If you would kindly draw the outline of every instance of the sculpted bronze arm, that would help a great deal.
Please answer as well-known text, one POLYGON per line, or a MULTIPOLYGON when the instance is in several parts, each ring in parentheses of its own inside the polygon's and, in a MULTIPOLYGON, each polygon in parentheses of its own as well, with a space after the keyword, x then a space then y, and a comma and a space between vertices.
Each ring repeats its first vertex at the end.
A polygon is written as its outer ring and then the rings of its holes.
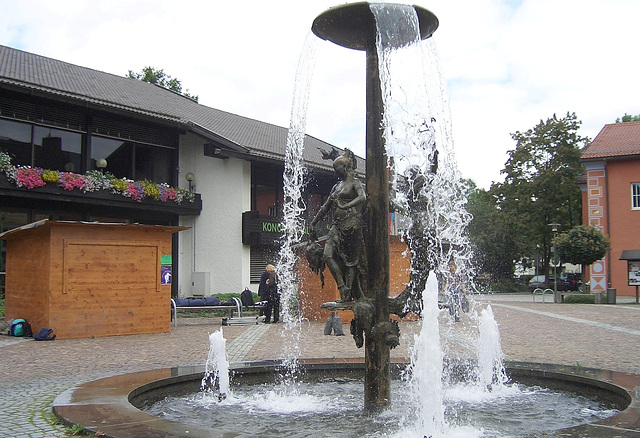
POLYGON ((315 227, 318 221, 326 215, 331 207, 334 201, 334 196, 333 189, 331 194, 325 203, 323 204, 321 208, 315 216, 310 225, 311 228, 315 227))

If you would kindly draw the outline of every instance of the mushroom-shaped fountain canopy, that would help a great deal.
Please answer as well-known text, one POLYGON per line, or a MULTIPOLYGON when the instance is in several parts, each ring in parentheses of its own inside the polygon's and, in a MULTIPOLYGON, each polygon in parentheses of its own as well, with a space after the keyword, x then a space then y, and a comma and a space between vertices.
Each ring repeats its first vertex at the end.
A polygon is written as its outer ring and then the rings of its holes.
MULTIPOLYGON (((341 46, 357 50, 367 50, 375 44, 376 26, 375 18, 368 2, 359 2, 332 7, 317 17, 312 24, 312 30, 319 38, 330 41, 341 46)), ((437 17, 430 11, 418 6, 413 6, 418 16, 421 40, 430 37, 437 28, 439 23, 437 17)), ((394 4, 384 3, 386 7, 394 4)))

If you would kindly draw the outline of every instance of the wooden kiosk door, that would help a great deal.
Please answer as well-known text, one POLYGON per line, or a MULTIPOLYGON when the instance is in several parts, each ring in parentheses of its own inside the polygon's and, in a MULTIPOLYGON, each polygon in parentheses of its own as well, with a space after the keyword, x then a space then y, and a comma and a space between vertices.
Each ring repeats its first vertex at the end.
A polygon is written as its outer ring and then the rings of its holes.
POLYGON ((56 320, 57 331, 68 330, 78 331, 75 335, 68 333, 66 337, 104 336, 140 333, 152 333, 162 331, 159 326, 164 325, 158 313, 159 308, 169 300, 161 294, 160 267, 161 242, 147 241, 100 241, 80 239, 65 239, 64 244, 62 296, 56 311, 51 314, 56 320))

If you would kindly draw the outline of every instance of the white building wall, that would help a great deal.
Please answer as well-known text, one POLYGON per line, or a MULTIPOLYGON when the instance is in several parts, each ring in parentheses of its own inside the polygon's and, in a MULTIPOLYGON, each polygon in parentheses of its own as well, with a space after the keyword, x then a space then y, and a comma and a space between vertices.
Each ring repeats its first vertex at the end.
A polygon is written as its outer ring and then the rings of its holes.
POLYGON ((251 182, 251 164, 247 161, 233 158, 221 159, 204 156, 202 140, 194 135, 189 135, 181 137, 180 152, 180 187, 189 187, 184 177, 189 171, 195 175, 195 191, 202 195, 202 210, 199 216, 183 216, 180 220, 180 225, 192 227, 179 233, 179 281, 178 292, 180 297, 193 296, 192 279, 192 272, 209 272, 209 284, 204 293, 208 296, 223 293, 238 293, 249 285, 250 257, 250 248, 242 244, 242 212, 250 210, 251 182))

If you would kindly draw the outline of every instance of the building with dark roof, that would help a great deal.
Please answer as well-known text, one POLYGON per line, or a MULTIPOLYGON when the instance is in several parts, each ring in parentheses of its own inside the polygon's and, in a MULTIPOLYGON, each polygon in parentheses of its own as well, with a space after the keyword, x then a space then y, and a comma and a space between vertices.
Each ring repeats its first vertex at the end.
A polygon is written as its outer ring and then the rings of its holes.
POLYGON ((640 250, 640 122, 623 123, 607 124, 583 152, 580 160, 586 169, 586 180, 583 186, 583 214, 584 222, 597 228, 609 237, 611 245, 608 254, 602 259, 589 266, 587 274, 592 292, 604 292, 611 288, 615 289, 618 296, 634 296, 637 291, 633 279, 640 285, 640 261, 626 261, 622 252, 640 250))
MULTIPOLYGON (((173 269, 173 296, 184 296, 240 291, 258 278, 265 264, 275 260, 274 240, 279 236, 278 225, 282 204, 282 177, 288 129, 202 105, 182 95, 152 84, 110 74, 0 45, 0 151, 11 158, 11 166, 0 172, 0 216, 4 230, 42 219, 118 222, 190 226, 174 238, 173 269), (80 182, 73 175, 89 175, 109 175, 114 185, 105 190, 80 182), (30 181, 30 169, 38 171, 45 183, 30 181)), ((331 151, 332 145, 306 135, 303 158, 308 170, 305 198, 310 211, 319 206, 335 181, 331 162, 322 158, 321 151, 331 151)), ((359 157, 358 171, 364 171, 364 161, 359 157)))

